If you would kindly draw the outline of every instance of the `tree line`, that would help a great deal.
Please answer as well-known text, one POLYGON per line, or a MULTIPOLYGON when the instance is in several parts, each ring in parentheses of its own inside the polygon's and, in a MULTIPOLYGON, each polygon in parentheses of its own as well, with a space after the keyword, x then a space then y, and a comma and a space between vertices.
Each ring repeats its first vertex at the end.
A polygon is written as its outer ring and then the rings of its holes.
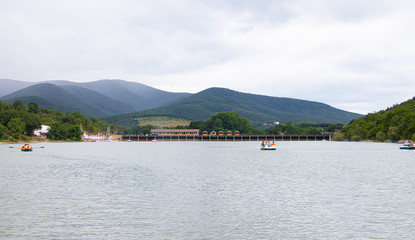
POLYGON ((351 123, 347 125, 335 134, 334 136, 336 140, 348 140, 357 141, 364 140, 387 141, 391 141, 395 142, 401 140, 408 140, 410 139, 415 140, 415 97, 407 101, 384 110, 375 113, 371 113, 363 117, 351 121, 351 123))
MULTIPOLYGON (((217 132, 221 131, 225 132, 230 131, 234 132, 239 131, 241 135, 320 135, 329 132, 334 132, 344 126, 340 123, 335 124, 325 123, 308 123, 296 124, 294 125, 289 122, 285 124, 279 124, 265 130, 260 130, 253 127, 248 119, 239 115, 235 112, 220 112, 213 115, 206 121, 196 120, 198 121, 191 121, 188 126, 167 127, 171 129, 198 129, 202 132, 205 131, 210 132, 214 131, 217 132)), ((161 128, 153 125, 149 125, 143 126, 137 125, 133 127, 125 128, 124 134, 137 135, 143 135, 150 134, 151 129, 161 128)))
MULTIPOLYGON (((363 117, 351 121, 348 125, 325 123, 310 123, 294 124, 289 123, 275 125, 265 130, 260 130, 253 127, 247 118, 241 116, 235 112, 220 112, 213 115, 206 121, 191 121, 188 126, 176 126, 175 129, 198 129, 202 132, 221 131, 239 131, 241 135, 316 135, 334 132, 333 140, 342 141, 346 140, 357 141, 361 140, 394 141, 405 139, 415 140, 415 97, 403 103, 375 113, 371 113, 363 117)), ((40 128, 43 124, 51 127, 46 137, 55 140, 81 140, 81 127, 86 131, 93 133, 105 133, 109 125, 113 133, 128 134, 134 135, 141 134, 150 134, 150 130, 161 127, 151 125, 143 126, 125 127, 115 124, 110 125, 106 122, 93 118, 89 118, 77 112, 73 113, 65 113, 55 110, 39 108, 37 103, 32 102, 25 106, 17 99, 12 105, 0 101, 0 139, 17 140, 21 139, 25 140, 32 135, 34 130, 40 128)))
MULTIPOLYGON (((18 140, 26 140, 33 135, 34 130, 41 128, 41 125, 45 125, 50 126, 50 130, 46 135, 48 139, 57 140, 81 140, 82 136, 81 125, 83 130, 94 133, 102 132, 106 132, 108 125, 106 122, 93 118, 88 119, 86 116, 77 112, 71 113, 63 113, 57 110, 45 109, 40 109, 37 103, 31 102, 25 107, 19 99, 10 104, 0 101, 0 139, 13 141, 18 140)), ((111 125, 111 129, 120 129, 120 126, 116 125, 111 125)))
MULTIPOLYGON (((169 127, 169 129, 199 129, 201 132, 206 131, 210 132, 213 131, 219 132, 220 131, 238 131, 242 134, 258 134, 262 132, 252 127, 251 123, 244 117, 240 117, 240 115, 235 112, 221 112, 213 115, 206 121, 196 120, 198 121, 191 121, 188 126, 183 126, 169 127)), ((152 125, 140 126, 138 125, 133 127, 127 128, 124 131, 125 134, 137 135, 141 135, 150 134, 151 129, 156 129, 161 127, 152 125)))
POLYGON ((344 125, 345 124, 339 123, 332 124, 330 123, 308 123, 296 124, 294 125, 290 123, 292 122, 289 122, 285 124, 279 124, 272 127, 266 130, 266 133, 270 135, 322 135, 328 133, 333 133, 337 130, 341 129, 344 125))

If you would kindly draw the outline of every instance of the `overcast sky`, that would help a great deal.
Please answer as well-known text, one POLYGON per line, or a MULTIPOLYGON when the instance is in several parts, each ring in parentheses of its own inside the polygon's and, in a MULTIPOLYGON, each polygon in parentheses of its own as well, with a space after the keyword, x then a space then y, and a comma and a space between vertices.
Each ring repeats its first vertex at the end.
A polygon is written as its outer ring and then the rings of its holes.
POLYGON ((120 79, 137 82, 167 91, 195 93, 210 87, 224 87, 243 92, 281 97, 288 97, 322 102, 341 109, 364 114, 381 110, 415 97, 415 1, 411 0, 254 0, 174 0, 35 0, 0 0, 0 78, 28 81, 61 80, 84 82, 105 79, 120 79))

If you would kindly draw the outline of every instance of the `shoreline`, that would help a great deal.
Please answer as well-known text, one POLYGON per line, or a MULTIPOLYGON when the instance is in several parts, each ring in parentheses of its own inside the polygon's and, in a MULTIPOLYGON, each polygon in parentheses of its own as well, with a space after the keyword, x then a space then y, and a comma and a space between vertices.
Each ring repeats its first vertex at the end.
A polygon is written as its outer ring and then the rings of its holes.
MULTIPOLYGON (((84 141, 63 140, 51 140, 46 138, 40 137, 30 136, 32 137, 26 137, 29 139, 25 140, 20 139, 12 141, 6 140, 0 140, 0 144, 25 144, 25 143, 29 144, 38 143, 60 143, 81 142, 86 142, 84 141)), ((404 140, 400 140, 396 142, 388 141, 384 141, 368 140, 356 141, 358 142, 362 142, 383 143, 390 143, 403 144, 407 143, 411 140, 410 139, 406 139, 404 140)), ((86 141, 87 142, 137 142, 141 142, 139 141, 112 141, 102 140, 98 139, 100 140, 86 141)), ((354 142, 352 141, 346 141, 348 140, 342 141, 338 141, 330 140, 333 142, 354 142)), ((164 140, 159 139, 156 141, 164 142, 164 140)), ((280 142, 282 141, 275 140, 275 141, 280 142)), ((165 142, 169 142, 168 140, 165 142)))
POLYGON ((56 143, 75 142, 81 142, 81 141, 63 140, 52 140, 45 138, 37 137, 31 136, 33 137, 26 137, 30 139, 24 140, 20 139, 12 141, 8 140, 2 140, 1 139, 0 144, 23 144, 28 143, 26 144, 37 143, 56 143))

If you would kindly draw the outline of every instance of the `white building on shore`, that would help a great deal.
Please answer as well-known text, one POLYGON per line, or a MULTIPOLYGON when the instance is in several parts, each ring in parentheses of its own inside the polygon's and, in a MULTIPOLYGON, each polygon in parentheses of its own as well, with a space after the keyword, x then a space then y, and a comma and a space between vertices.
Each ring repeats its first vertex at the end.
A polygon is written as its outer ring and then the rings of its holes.
POLYGON ((41 125, 41 129, 38 129, 34 130, 33 135, 38 136, 36 137, 41 137, 46 138, 46 134, 47 134, 50 128, 49 126, 45 125, 41 125))

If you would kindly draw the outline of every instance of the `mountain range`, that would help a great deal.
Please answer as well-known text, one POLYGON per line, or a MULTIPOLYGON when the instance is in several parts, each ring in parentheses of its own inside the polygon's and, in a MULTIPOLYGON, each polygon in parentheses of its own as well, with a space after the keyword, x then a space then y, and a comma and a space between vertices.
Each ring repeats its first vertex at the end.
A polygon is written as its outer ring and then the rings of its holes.
POLYGON ((255 126, 269 122, 286 122, 299 123, 308 122, 319 123, 323 122, 332 123, 347 123, 354 119, 363 116, 359 114, 341 110, 322 103, 291 98, 284 98, 244 93, 222 88, 210 88, 195 94, 167 92, 138 83, 119 80, 104 80, 82 83, 61 80, 38 82, 28 82, 5 79, 0 79, 0 100, 9 103, 19 100, 26 105, 31 102, 37 102, 39 107, 59 110, 65 112, 79 112, 89 117, 102 118, 109 122, 116 122, 123 125, 134 125, 133 119, 146 116, 165 116, 204 121, 217 112, 233 111, 246 118, 255 126))
POLYGON ((31 102, 37 102, 40 108, 45 108, 54 109, 65 112, 79 112, 89 117, 99 118, 112 115, 145 110, 155 108, 169 104, 191 95, 188 93, 173 93, 160 90, 138 83, 129 82, 120 80, 103 80, 91 82, 81 83, 59 80, 31 83, 6 79, 0 79, 0 100, 6 102, 11 103, 16 100, 20 100, 26 105, 31 102))

